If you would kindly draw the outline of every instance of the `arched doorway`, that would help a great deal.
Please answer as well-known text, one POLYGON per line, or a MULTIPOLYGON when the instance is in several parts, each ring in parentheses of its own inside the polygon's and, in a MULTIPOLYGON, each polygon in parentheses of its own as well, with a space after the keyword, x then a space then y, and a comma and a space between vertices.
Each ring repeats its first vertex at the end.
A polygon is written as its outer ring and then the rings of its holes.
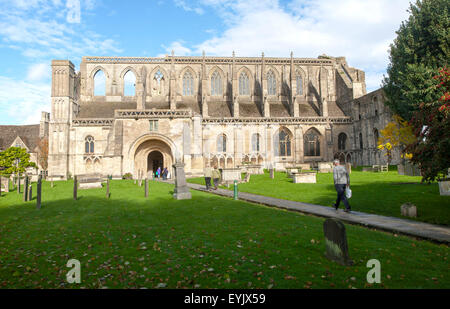
POLYGON ((147 159, 147 173, 155 173, 159 167, 160 167, 162 171, 166 167, 164 164, 164 159, 163 154, 159 151, 156 150, 149 153, 147 159))
POLYGON ((152 173, 156 171, 160 166, 162 170, 166 167, 169 171, 171 175, 173 175, 172 166, 175 162, 173 157, 172 150, 168 143, 156 137, 157 138, 153 138, 147 139, 141 142, 136 148, 134 156, 134 176, 135 178, 139 177, 139 173, 145 177, 152 178, 152 173))

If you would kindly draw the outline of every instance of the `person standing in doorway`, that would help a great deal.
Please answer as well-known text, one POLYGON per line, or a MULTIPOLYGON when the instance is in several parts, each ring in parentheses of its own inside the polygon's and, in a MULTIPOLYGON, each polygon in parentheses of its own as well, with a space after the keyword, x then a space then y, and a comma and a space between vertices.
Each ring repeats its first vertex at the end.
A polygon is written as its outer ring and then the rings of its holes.
POLYGON ((346 188, 350 186, 350 181, 349 174, 345 167, 341 165, 339 160, 335 159, 333 163, 334 164, 333 171, 333 175, 335 188, 337 192, 337 199, 335 204, 333 204, 334 208, 337 210, 339 206, 341 201, 345 204, 345 212, 350 212, 351 208, 348 202, 345 192, 346 188))
POLYGON ((220 171, 218 170, 217 165, 215 165, 213 170, 212 173, 213 180, 214 184, 214 190, 217 190, 219 182, 221 175, 220 171))
POLYGON ((205 177, 206 190, 210 190, 212 186, 211 185, 211 180, 213 172, 212 168, 211 168, 208 163, 204 169, 204 179, 205 177))
POLYGON ((157 172, 156 170, 156 175, 159 180, 161 173, 161 167, 158 167, 157 172))

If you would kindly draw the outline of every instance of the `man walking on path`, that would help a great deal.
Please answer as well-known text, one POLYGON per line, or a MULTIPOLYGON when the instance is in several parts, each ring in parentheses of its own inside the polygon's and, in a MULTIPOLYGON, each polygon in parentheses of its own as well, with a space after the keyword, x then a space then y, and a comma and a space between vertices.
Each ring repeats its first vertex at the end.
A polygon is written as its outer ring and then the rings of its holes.
POLYGON ((214 185, 214 189, 217 190, 220 177, 221 177, 221 173, 220 172, 217 168, 217 166, 214 166, 214 171, 213 169, 212 174, 214 185))
POLYGON ((206 165, 205 169, 204 167, 204 175, 206 187, 206 190, 210 190, 211 186, 212 170, 212 169, 209 165, 206 165))
POLYGON ((346 212, 350 212, 351 208, 349 204, 345 193, 346 187, 349 187, 350 183, 349 175, 347 171, 344 166, 340 165, 340 162, 337 158, 334 162, 333 173, 334 183, 337 193, 337 199, 335 204, 333 205, 335 208, 337 210, 341 201, 341 199, 347 209, 343 210, 346 212))

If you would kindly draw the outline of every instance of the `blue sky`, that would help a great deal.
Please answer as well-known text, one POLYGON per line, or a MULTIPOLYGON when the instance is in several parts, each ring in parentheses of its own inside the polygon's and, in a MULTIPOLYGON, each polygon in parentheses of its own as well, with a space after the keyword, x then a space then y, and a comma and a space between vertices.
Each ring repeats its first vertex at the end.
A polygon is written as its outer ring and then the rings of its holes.
POLYGON ((368 91, 377 89, 388 64, 388 50, 402 21, 408 18, 409 0, 291 0, 287 1, 267 0, 153 0, 0 0, 0 124, 24 124, 39 123, 40 111, 50 111, 50 64, 52 59, 70 59, 78 69, 82 56, 161 56, 174 50, 176 55, 200 55, 204 50, 207 55, 230 56, 234 49, 237 56, 260 56, 263 51, 267 57, 288 57, 292 50, 295 57, 316 57, 322 54, 334 56, 345 56, 349 65, 365 71, 368 91))

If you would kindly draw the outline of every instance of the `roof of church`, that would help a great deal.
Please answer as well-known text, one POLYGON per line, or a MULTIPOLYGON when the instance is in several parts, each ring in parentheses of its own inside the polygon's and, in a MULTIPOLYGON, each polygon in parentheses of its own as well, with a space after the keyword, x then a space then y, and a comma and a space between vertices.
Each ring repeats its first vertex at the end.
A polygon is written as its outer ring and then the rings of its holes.
POLYGON ((12 146, 14 140, 19 136, 31 152, 33 152, 37 145, 39 139, 40 127, 39 123, 36 125, 25 125, 21 126, 7 125, 0 125, 0 150, 4 150, 12 146))
MULTIPOLYGON (((94 102, 92 103, 82 103, 78 114, 76 118, 84 119, 95 118, 114 118, 114 110, 132 110, 137 108, 136 102, 94 102)), ((227 101, 208 101, 208 117, 232 117, 232 112, 231 107, 227 101)), ((257 103, 251 102, 239 102, 239 117, 263 117, 257 103)), ((276 103, 270 103, 270 117, 290 117, 288 102, 278 102, 276 103)), ((306 117, 315 117, 320 116, 318 112, 318 107, 306 102, 299 103, 299 115, 306 117)), ((184 101, 182 102, 177 102, 176 109, 188 109, 197 114, 201 114, 201 104, 195 101, 189 102, 184 101)), ((344 111, 333 101, 328 102, 329 116, 345 116, 344 111)), ((157 109, 170 109, 170 103, 162 101, 160 102, 146 102, 146 110, 157 109)))

